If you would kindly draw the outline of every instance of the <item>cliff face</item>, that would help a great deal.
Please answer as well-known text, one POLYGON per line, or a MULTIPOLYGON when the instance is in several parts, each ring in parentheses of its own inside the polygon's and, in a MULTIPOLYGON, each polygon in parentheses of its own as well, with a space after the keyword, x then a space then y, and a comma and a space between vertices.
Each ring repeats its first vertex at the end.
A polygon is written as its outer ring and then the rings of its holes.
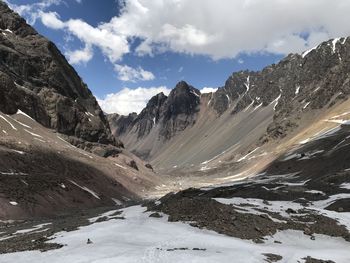
POLYGON ((54 129, 58 132, 90 142, 119 145, 112 136, 108 123, 95 98, 73 68, 68 63, 64 57, 52 42, 40 35, 17 14, 10 10, 5 3, 0 2, 0 55, 1 59, 0 66, 0 111, 9 114, 13 114, 20 110, 26 113, 46 127, 54 129))

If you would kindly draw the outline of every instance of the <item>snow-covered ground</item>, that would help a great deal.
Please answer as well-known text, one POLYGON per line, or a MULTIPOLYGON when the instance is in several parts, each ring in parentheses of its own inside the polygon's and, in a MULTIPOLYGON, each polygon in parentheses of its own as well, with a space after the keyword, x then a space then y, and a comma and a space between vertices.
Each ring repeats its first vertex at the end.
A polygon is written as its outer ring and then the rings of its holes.
POLYGON ((263 262, 265 258, 264 253, 271 253, 283 256, 282 262, 303 262, 302 258, 309 256, 320 259, 332 260, 338 263, 345 263, 350 262, 350 244, 343 239, 319 235, 315 235, 314 241, 300 231, 282 231, 269 238, 262 244, 257 244, 251 241, 224 236, 211 231, 198 229, 183 223, 167 222, 166 215, 162 218, 151 218, 142 206, 135 206, 124 209, 123 215, 125 220, 112 220, 81 227, 78 231, 57 233, 52 241, 57 243, 66 244, 63 248, 46 252, 32 251, 0 255, 0 262, 5 263, 34 263, 57 263, 65 262, 80 263, 112 263, 147 262, 151 263, 162 262, 187 262, 199 262, 203 263, 210 262, 234 262, 238 263, 263 262), (88 239, 92 240, 93 244, 87 244, 88 239))

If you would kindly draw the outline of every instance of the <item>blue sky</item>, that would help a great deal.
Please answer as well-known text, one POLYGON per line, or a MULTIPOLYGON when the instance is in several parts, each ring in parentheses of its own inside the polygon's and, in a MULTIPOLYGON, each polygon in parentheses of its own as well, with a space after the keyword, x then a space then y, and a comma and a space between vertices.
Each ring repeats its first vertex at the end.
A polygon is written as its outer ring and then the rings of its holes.
POLYGON ((134 111, 139 112, 151 96, 160 91, 168 92, 179 80, 184 80, 199 89, 206 87, 216 88, 222 86, 231 73, 240 70, 259 70, 267 65, 278 62, 282 57, 291 52, 301 52, 329 38, 348 35, 349 31, 343 24, 347 22, 347 13, 350 9, 349 1, 339 0, 337 4, 329 5, 330 1, 320 0, 305 1, 301 0, 288 1, 266 0, 222 0, 219 6, 215 0, 126 0, 122 1, 114 0, 8 0, 12 7, 23 16, 42 34, 53 41, 72 64, 100 102, 101 107, 107 112, 116 112, 124 114, 134 111))

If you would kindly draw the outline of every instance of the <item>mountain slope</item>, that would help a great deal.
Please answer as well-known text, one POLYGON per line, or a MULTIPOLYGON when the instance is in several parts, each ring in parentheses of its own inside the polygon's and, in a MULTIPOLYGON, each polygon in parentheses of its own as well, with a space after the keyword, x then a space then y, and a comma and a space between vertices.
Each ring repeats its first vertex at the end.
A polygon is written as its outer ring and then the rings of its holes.
POLYGON ((108 122, 91 92, 52 42, 40 35, 17 14, 10 10, 2 0, 0 6, 0 163, 0 220, 31 218, 41 216, 50 216, 80 209, 102 206, 120 205, 146 196, 149 190, 153 190, 158 181, 150 166, 146 167, 144 162, 124 149, 122 143, 112 135, 108 122))
POLYGON ((0 94, 1 103, 0 110, 7 114, 14 114, 19 109, 32 117, 45 127, 52 128, 63 134, 80 138, 86 141, 121 146, 121 144, 115 140, 111 134, 108 123, 96 100, 90 91, 53 43, 40 35, 17 14, 10 10, 4 2, 0 2, 0 54, 2 59, 0 66, 0 81, 1 85, 0 94))
MULTIPOLYGON (((230 175, 240 167, 241 162, 257 156, 262 159, 261 166, 278 156, 280 152, 273 152, 274 147, 282 142, 286 143, 304 129, 317 122, 321 121, 325 115, 341 104, 347 101, 350 90, 349 82, 350 52, 350 41, 346 38, 340 38, 325 42, 301 55, 297 54, 291 54, 277 64, 269 66, 258 72, 243 71, 232 74, 223 86, 214 93, 204 94, 194 92, 197 96, 188 96, 188 100, 183 100, 183 107, 191 107, 196 104, 196 111, 184 114, 181 118, 192 120, 177 130, 176 115, 172 116, 171 121, 165 117, 167 112, 161 108, 160 117, 153 125, 151 117, 145 117, 142 113, 123 126, 123 130, 118 130, 116 123, 110 122, 115 127, 114 134, 120 137, 135 154, 147 158, 158 168, 170 169, 177 168, 183 170, 209 172, 230 175), (166 136, 162 131, 169 126, 173 127, 174 132, 166 136), (150 124, 148 128, 141 131, 140 123, 146 121, 150 124)), ((151 103, 143 110, 151 113, 154 108, 151 103)), ((171 105, 171 95, 164 102, 171 105)), ((178 105, 174 104, 170 108, 176 109, 178 105)))

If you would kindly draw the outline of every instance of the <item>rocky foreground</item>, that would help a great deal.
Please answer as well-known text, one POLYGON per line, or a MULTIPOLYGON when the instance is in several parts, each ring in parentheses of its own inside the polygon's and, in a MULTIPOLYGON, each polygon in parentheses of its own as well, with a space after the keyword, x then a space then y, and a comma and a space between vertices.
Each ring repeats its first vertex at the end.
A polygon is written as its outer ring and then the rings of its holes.
POLYGON ((236 262, 349 262, 350 236, 350 170, 347 166, 349 157, 347 153, 349 149, 348 126, 343 124, 312 137, 275 161, 259 175, 243 180, 232 182, 225 185, 180 191, 140 205, 117 208, 104 213, 96 210, 51 220, 16 223, 7 222, 1 225, 0 250, 5 255, 0 256, 1 262, 28 262, 35 257, 37 263, 60 259, 75 260, 86 254, 86 262, 105 262, 106 258, 110 260, 128 262, 197 262, 232 262, 233 257, 236 262), (20 253, 15 251, 28 251, 20 253))

